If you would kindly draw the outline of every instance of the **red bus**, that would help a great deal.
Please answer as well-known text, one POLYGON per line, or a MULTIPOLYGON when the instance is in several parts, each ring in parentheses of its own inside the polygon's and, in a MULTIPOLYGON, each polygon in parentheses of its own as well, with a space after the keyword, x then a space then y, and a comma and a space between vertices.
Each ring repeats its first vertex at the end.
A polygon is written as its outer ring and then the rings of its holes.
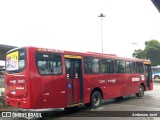
POLYGON ((5 93, 5 103, 9 105, 14 106, 21 108, 28 109, 61 108, 71 107, 90 103, 94 107, 99 107, 104 99, 108 99, 135 94, 139 97, 141 97, 144 95, 144 91, 152 90, 153 86, 151 70, 151 63, 149 60, 145 60, 128 58, 122 58, 112 54, 104 54, 89 52, 83 53, 42 48, 30 47, 25 47, 23 48, 17 48, 7 52, 6 57, 6 61, 5 82, 6 86, 5 93))

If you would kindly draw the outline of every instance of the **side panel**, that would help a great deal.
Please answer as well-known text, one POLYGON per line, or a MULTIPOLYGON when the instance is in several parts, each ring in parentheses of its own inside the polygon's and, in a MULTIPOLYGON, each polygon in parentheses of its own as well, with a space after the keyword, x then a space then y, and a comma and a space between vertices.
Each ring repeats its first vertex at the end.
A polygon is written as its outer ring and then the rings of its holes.
MULTIPOLYGON (((30 77, 29 82, 30 80, 30 87, 31 101, 31 108, 37 108, 35 109, 42 108, 62 108, 66 107, 66 84, 65 80, 64 67, 63 70, 63 74, 57 75, 40 75, 36 66, 37 62, 36 64, 35 54, 36 55, 35 51, 31 50, 30 51, 30 59, 31 61, 29 62, 30 70, 30 77)), ((62 56, 62 66, 64 65, 63 58, 62 56)))
POLYGON ((107 91, 105 97, 106 99, 118 97, 123 95, 124 94, 124 90, 123 87, 124 89, 125 79, 125 75, 123 74, 114 74, 110 75, 106 75, 107 79, 106 82, 107 80, 106 91, 107 91))
POLYGON ((33 108, 64 108, 66 105, 66 85, 64 79, 65 81, 63 74, 62 76, 46 77, 38 77, 38 74, 37 77, 34 79, 32 79, 31 87, 32 104, 33 108))
POLYGON ((135 93, 137 93, 139 90, 140 84, 144 82, 145 82, 144 75, 143 73, 139 74, 140 73, 134 73, 136 74, 132 75, 131 81, 132 89, 132 94, 135 93))
MULTIPOLYGON (((93 89, 98 87, 99 88, 102 90, 103 96, 104 99, 108 99, 117 97, 125 95, 124 87, 126 80, 126 75, 120 75, 110 74, 104 75, 106 74, 102 75, 104 74, 98 75, 90 75, 85 74, 84 77, 84 93, 85 101, 86 103, 90 102, 90 96, 93 89)), ((132 92, 130 91, 129 91, 130 93, 132 92)))

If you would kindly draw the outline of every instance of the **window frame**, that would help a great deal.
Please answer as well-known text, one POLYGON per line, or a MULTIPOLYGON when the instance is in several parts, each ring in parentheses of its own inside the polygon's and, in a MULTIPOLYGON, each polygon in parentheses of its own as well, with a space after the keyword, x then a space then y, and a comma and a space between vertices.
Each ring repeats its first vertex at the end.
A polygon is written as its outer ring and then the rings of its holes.
POLYGON ((114 74, 115 73, 114 60, 109 58, 101 58, 100 61, 100 73, 103 74, 114 74), (102 65, 101 67, 102 63, 103 60, 105 60, 105 62, 108 60, 112 61, 111 62, 111 64, 107 64, 110 65, 112 64, 113 70, 112 72, 107 72, 109 71, 105 72, 102 72, 102 65))
POLYGON ((100 58, 95 57, 85 56, 83 60, 84 60, 84 73, 87 74, 100 74, 100 58), (91 71, 92 72, 86 72, 85 60, 88 59, 92 59, 92 63, 93 61, 93 59, 98 59, 98 70, 99 68, 98 72, 93 72, 93 67, 92 66, 93 66, 91 62, 91 68, 90 67, 91 71))
POLYGON ((120 60, 116 59, 115 61, 114 59, 114 64, 115 72, 113 73, 118 74, 125 74, 126 73, 125 68, 126 68, 126 64, 125 60, 120 60), (123 61, 124 63, 124 65, 123 70, 124 68, 123 72, 117 72, 117 66, 116 68, 117 64, 117 60, 118 62, 118 69, 119 71, 120 65, 123 61))
POLYGON ((144 66, 143 62, 135 62, 136 70, 136 73, 140 73, 140 74, 144 73, 144 66), (138 65, 136 64, 141 64, 143 66, 138 65), (141 67, 143 71, 139 71, 141 70, 140 67, 141 67), (138 71, 137 68, 138 68, 140 69, 138 71), (137 66, 138 66, 139 67, 137 67, 137 66))
POLYGON ((132 62, 128 61, 125 61, 125 73, 127 74, 131 74, 131 64, 130 63, 132 62), (129 71, 129 72, 126 71, 130 70, 129 71))
MULTIPOLYGON (((7 71, 5 72, 10 74, 15 73, 19 73, 25 70, 27 65, 27 52, 26 48, 17 48, 19 49, 14 49, 6 53, 6 56, 11 53, 18 51, 18 63, 20 59, 20 54, 22 50, 25 54, 24 57, 25 62, 24 60, 24 62, 25 66, 23 68, 19 69, 19 62, 18 65, 18 70, 12 70, 8 71, 7 69, 4 70, 7 71)), ((8 64, 5 64, 5 69, 6 68, 6 65, 8 64)), ((5 62, 7 61, 6 59, 5 62)))
POLYGON ((126 74, 135 74, 136 73, 135 70, 135 66, 136 68, 135 63, 134 61, 125 61, 126 63, 126 69, 125 67, 126 74), (129 64, 129 68, 130 72, 129 73, 126 71, 127 65, 128 62, 129 64))
MULTIPOLYGON (((58 75, 62 75, 63 73, 63 68, 62 55, 60 54, 54 53, 40 52, 36 52, 35 54, 35 58, 36 68, 39 74, 42 76, 55 75, 53 76, 58 75), (49 56, 48 59, 47 63, 49 60, 49 69, 48 67, 49 71, 48 74, 42 74, 39 69, 38 64, 38 59, 37 55, 40 54, 42 55, 40 56, 44 55, 48 55, 49 56), (61 69, 61 72, 57 74, 56 74, 53 72, 51 72, 51 60, 53 63, 53 59, 51 59, 51 56, 59 56, 60 57, 61 67, 60 65, 61 69)), ((46 60, 45 59, 45 61, 46 61, 46 60)))

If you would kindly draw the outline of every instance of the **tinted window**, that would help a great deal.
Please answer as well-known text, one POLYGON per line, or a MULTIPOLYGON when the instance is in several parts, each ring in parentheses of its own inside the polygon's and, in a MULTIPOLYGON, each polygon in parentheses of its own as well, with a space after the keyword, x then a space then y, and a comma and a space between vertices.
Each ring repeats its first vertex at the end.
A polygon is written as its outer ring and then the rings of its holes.
POLYGON ((135 66, 134 62, 126 61, 126 73, 135 73, 135 66))
POLYGON ((125 61, 121 61, 117 60, 115 62, 115 72, 118 73, 125 73, 125 61))
POLYGON ((130 62, 128 61, 126 61, 126 73, 131 73, 131 69, 130 62))
POLYGON ((62 63, 61 56, 59 55, 47 54, 41 53, 37 53, 36 56, 37 70, 38 68, 39 73, 43 75, 54 74, 61 74, 62 72, 62 63))
POLYGON ((135 63, 134 62, 130 62, 131 72, 131 73, 135 73, 135 63))
POLYGON ((143 73, 144 72, 143 67, 143 63, 141 62, 136 62, 136 72, 139 73, 143 73))
POLYGON ((99 59, 96 58, 86 57, 85 56, 84 61, 85 73, 99 73, 100 72, 99 67, 99 59))
POLYGON ((107 59, 102 59, 100 65, 100 69, 101 73, 114 73, 114 67, 113 60, 107 59))

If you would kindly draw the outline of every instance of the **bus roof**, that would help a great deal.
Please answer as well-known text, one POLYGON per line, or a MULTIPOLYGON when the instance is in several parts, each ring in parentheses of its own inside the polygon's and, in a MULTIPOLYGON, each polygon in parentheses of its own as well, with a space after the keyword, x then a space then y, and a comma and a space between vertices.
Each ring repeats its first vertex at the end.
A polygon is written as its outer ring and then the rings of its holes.
MULTIPOLYGON (((73 55, 84 56, 88 56, 102 58, 104 57, 105 59, 105 57, 119 60, 123 60, 134 61, 138 61, 143 62, 147 64, 150 64, 150 60, 140 59, 134 58, 130 58, 120 57, 114 54, 107 54, 103 53, 91 52, 90 51, 85 53, 81 52, 69 51, 54 49, 46 48, 35 47, 27 46, 28 47, 23 47, 21 48, 35 49, 35 51, 39 51, 48 52, 58 53, 66 55, 73 55)), ((10 50, 8 53, 12 51, 17 50, 17 47, 16 49, 10 50)), ((20 47, 19 49, 21 49, 20 47)))

